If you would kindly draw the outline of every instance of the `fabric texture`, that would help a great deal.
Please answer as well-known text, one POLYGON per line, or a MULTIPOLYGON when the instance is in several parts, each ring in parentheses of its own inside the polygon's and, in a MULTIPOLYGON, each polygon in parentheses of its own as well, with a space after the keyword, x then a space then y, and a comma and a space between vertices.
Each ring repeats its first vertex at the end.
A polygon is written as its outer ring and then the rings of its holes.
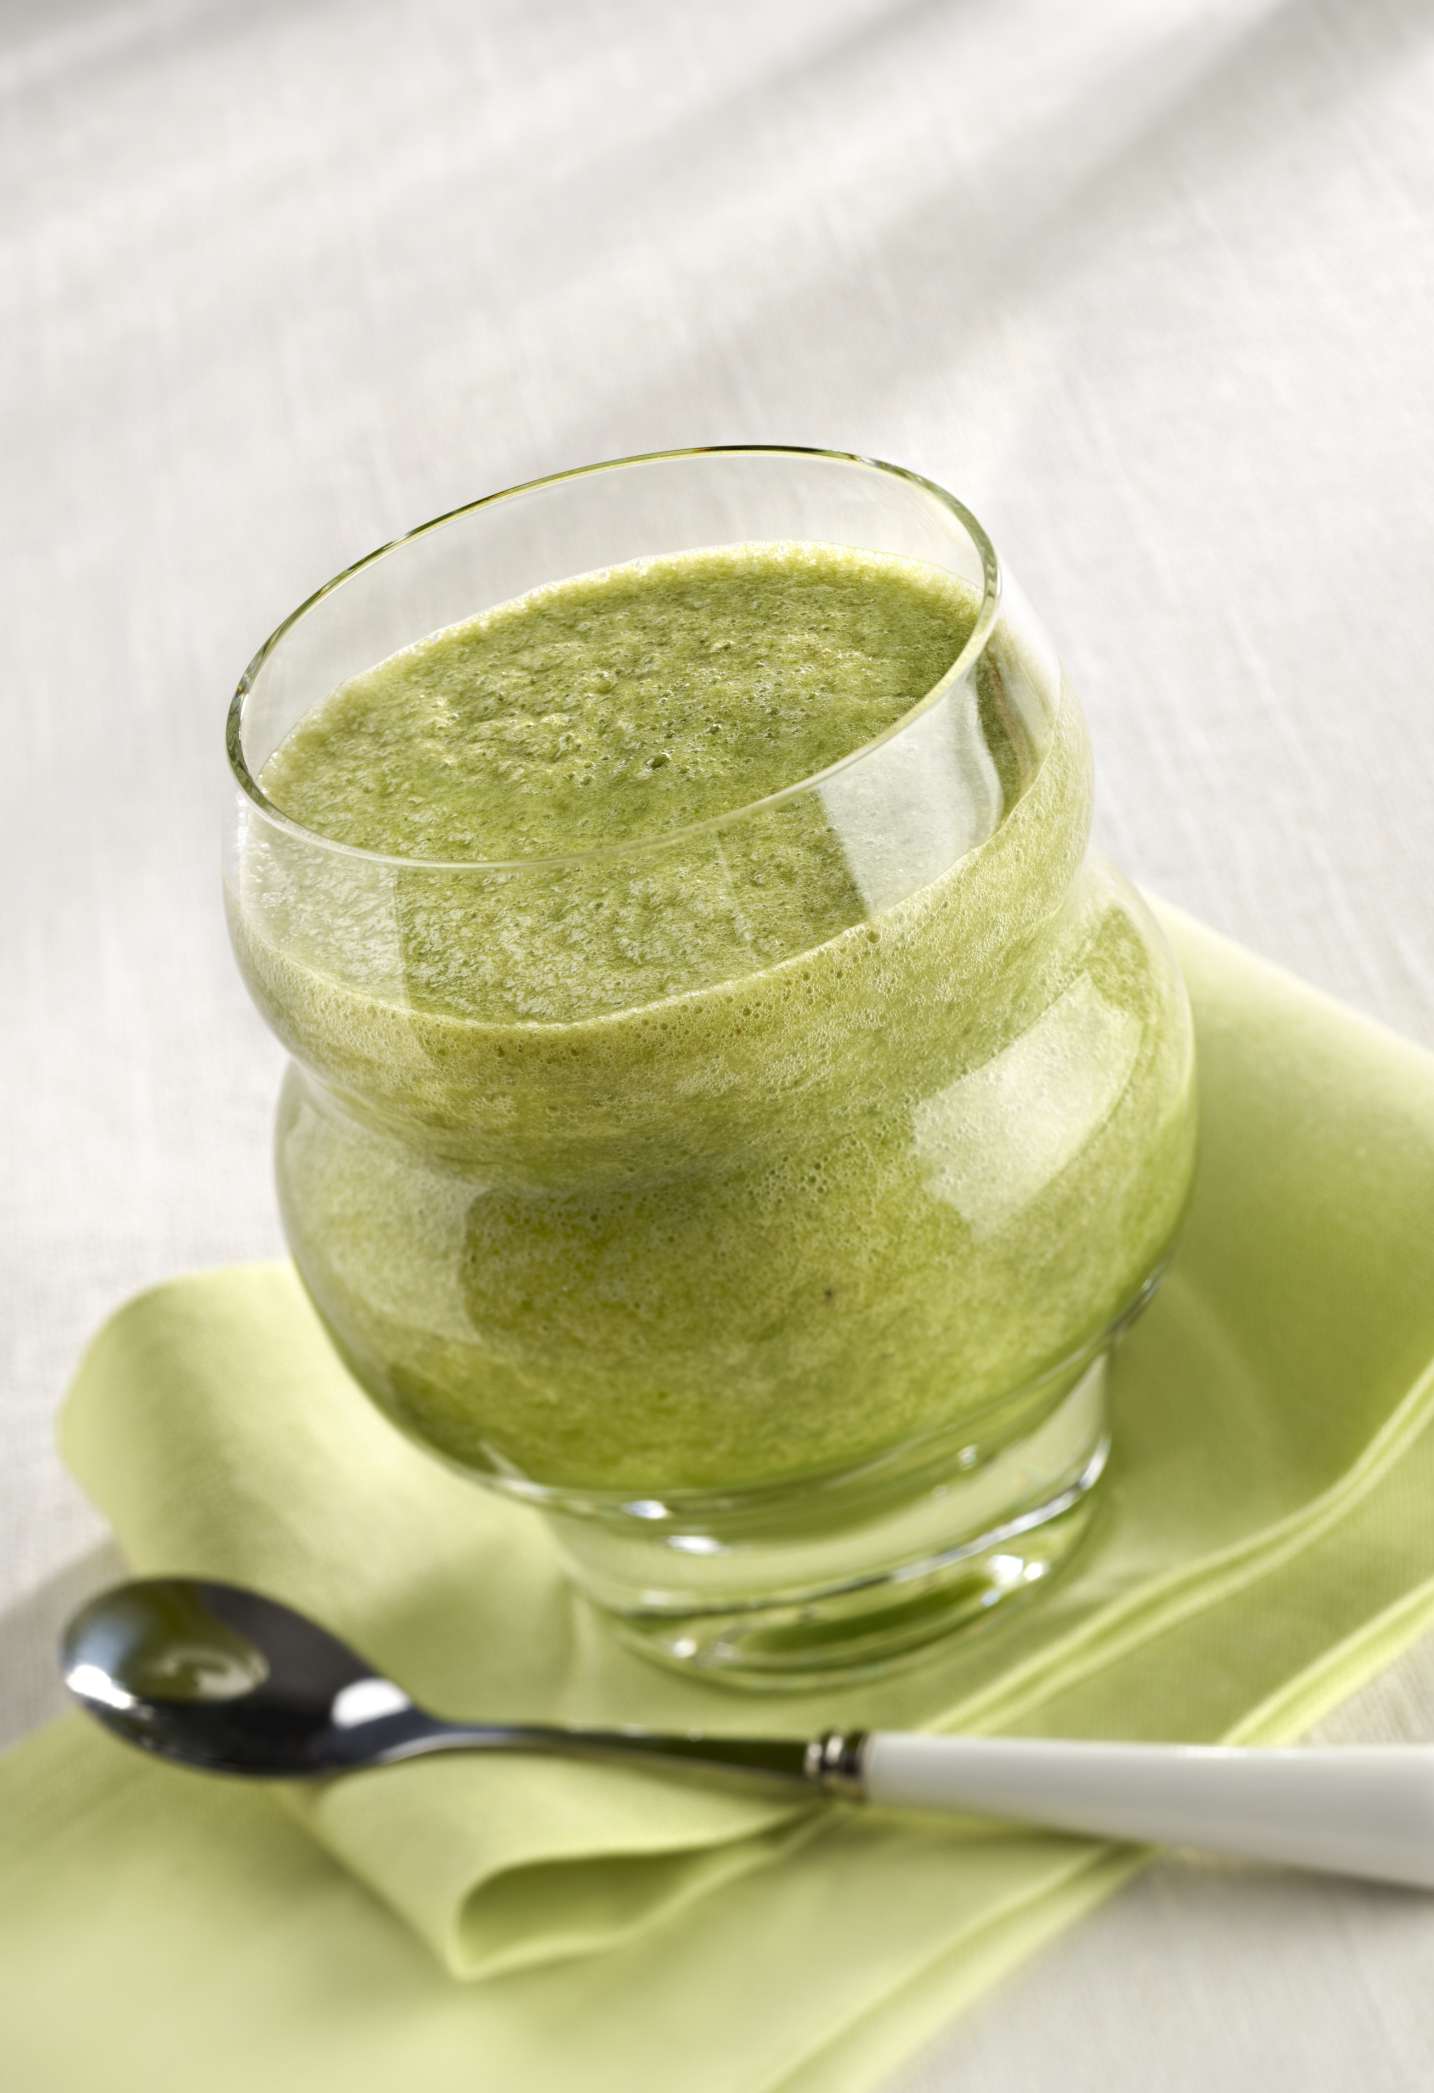
MULTIPOLYGON (((1196 1005, 1203 1105, 1201 1161, 1187 1235, 1160 1297, 1121 1351, 1114 1380, 1116 1446, 1104 1513, 1078 1564, 1030 1609, 897 1680, 835 1696, 754 1700, 667 1676, 613 1648, 564 1587, 538 1521, 450 1474, 397 1436, 348 1384, 286 1267, 255 1267, 172 1282, 123 1309, 91 1346, 63 1417, 63 1451, 140 1570, 201 1571, 257 1584, 313 1609, 434 1706, 470 1713, 811 1731, 829 1720, 1145 1738, 1283 1740, 1297 1735, 1434 1618, 1434 1062, 1174 914, 1167 917, 1196 1005)), ((148 1764, 74 1717, 0 1762, 0 1963, 7 1971, 9 2037, 25 2087, 76 2083, 103 2053, 141 2059, 155 2075, 202 2050, 215 2093, 257 2082, 368 2086, 626 2088, 852 2093, 872 2085, 946 2016, 1139 1865, 1131 1852, 1005 1828, 821 1808, 799 1811, 607 1768, 453 1758, 273 1795, 148 1764)))
MULTIPOLYGON (((101 1522, 54 1452, 54 1415, 85 1339, 120 1300, 173 1272, 280 1254, 269 1147, 282 1052, 253 1013, 220 929, 215 868, 223 707, 255 645, 301 598, 368 548, 475 495, 583 461, 666 445, 743 440, 837 444, 905 462, 956 489, 984 520, 1046 623, 1092 723, 1103 836, 1122 867, 1254 949, 1427 1045, 1434 1045, 1434 751, 1428 566, 1434 519, 1434 10, 1427 0, 732 1, 707 9, 631 0, 7 0, 0 12, 0 454, 6 762, 0 780, 0 1088, 9 1105, 0 1142, 0 1736, 14 1738, 62 1704, 52 1647, 65 1612, 118 1570, 101 1522)), ((1267 2093, 1271 2057, 1302 2093, 1411 2093, 1434 2055, 1434 1902, 1172 1864, 1154 1867, 901 2071, 902 2092, 1267 2093)), ((1434 1736, 1434 1637, 1335 1719, 1349 1740, 1434 1736)), ((73 2079, 14 2069, 0 2031, 0 2085, 72 2093, 73 2079)))

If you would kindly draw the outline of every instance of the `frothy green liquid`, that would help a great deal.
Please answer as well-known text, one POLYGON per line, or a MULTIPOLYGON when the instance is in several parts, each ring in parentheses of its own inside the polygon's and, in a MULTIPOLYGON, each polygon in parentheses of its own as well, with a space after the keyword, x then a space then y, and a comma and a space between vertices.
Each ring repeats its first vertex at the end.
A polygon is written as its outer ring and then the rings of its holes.
POLYGON ((1188 1034, 1181 989, 1137 902, 1085 856, 1090 783, 1079 713, 1014 644, 989 647, 972 684, 815 789, 746 810, 884 736, 945 673, 971 633, 977 606, 962 586, 929 570, 828 548, 756 546, 674 557, 560 584, 434 636, 349 682, 299 724, 262 773, 270 799, 312 831, 407 863, 352 859, 255 824, 231 899, 237 946, 258 1000, 300 1061, 281 1110, 279 1164, 287 1227, 300 1268, 361 1380, 404 1424, 463 1463, 560 1487, 644 1492, 739 1487, 840 1466, 917 1435, 948 1430, 1061 1373, 1138 1294, 1172 1234, 1188 1177, 1192 1126, 1188 1034))
POLYGON ((792 546, 757 558, 744 549, 647 562, 543 590, 431 637, 352 681, 300 725, 266 768, 264 783, 274 800, 310 827, 339 841, 409 857, 488 861, 566 855, 650 837, 741 808, 817 773, 890 727, 947 672, 971 631, 977 607, 966 589, 931 570, 792 546))

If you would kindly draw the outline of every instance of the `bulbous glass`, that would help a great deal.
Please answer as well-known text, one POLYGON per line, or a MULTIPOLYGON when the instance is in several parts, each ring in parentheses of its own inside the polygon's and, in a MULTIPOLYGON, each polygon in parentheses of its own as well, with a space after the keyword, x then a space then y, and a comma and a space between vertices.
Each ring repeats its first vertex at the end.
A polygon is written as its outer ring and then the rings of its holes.
POLYGON ((353 1377, 406 1431, 480 1479, 543 1506, 581 1586, 652 1653, 757 1680, 880 1665, 1047 1573, 1074 1544, 1104 1459, 1103 1360, 1168 1258, 1192 1172, 1195 1092, 1188 1006, 1173 960, 1143 903, 1089 847, 1092 780, 1084 722, 1042 632, 981 527, 957 500, 911 473, 836 454, 751 448, 661 455, 564 475, 465 507, 361 562, 293 615, 256 656, 231 709, 228 744, 236 782, 225 886, 235 950, 256 1003, 293 1058, 278 1110, 277 1167, 284 1224, 298 1270, 353 1377), (817 775, 746 807, 670 833, 538 860, 438 863, 355 850, 298 826, 267 799, 262 767, 296 722, 343 681, 427 634, 555 579, 686 548, 799 541, 851 547, 944 570, 970 590, 975 624, 949 674, 886 734, 817 775))

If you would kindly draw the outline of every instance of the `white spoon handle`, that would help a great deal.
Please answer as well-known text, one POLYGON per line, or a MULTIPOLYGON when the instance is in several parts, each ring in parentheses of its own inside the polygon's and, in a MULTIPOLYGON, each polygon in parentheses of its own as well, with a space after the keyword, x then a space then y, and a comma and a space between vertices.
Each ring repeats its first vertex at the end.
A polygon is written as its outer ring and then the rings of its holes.
POLYGON ((877 1732, 866 1738, 861 1757, 864 1794, 874 1806, 975 1814, 1126 1842, 1199 1848, 1210 1852, 1434 1889, 1434 1747, 1414 1745, 1279 1750, 930 1736, 877 1732))

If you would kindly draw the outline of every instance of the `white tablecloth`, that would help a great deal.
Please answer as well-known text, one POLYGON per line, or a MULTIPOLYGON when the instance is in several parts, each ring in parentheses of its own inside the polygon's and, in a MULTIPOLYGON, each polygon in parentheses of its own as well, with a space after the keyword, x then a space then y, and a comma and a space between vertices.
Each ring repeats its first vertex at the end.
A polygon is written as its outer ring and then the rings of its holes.
MULTIPOLYGON (((1400 1029, 1434 1040, 1434 602, 1434 9, 1412 0, 728 0, 707 9, 648 0, 6 0, 0 15, 0 342, 4 342, 3 511, 3 1256, 4 1459, 0 1466, 0 1701, 12 1734, 54 1704, 49 1635, 69 1599, 105 1574, 96 1526, 52 1454, 51 1413, 84 1334, 124 1293, 182 1267, 276 1251, 267 1133, 280 1056, 246 1003, 225 947, 216 888, 223 709, 239 668, 281 614, 357 552, 476 493, 577 461, 673 444, 740 439, 833 443, 915 464, 960 491, 985 519, 1047 620, 1083 691, 1097 741, 1105 838, 1137 877, 1400 1029)), ((1410 1897, 1165 1866, 964 2019, 900 2084, 925 2089, 1421 2089, 1434 2082, 1434 1909, 1410 1897)), ((1434 1653, 1424 1652, 1341 1717, 1343 1734, 1394 1735, 1434 1727, 1434 1653)))

